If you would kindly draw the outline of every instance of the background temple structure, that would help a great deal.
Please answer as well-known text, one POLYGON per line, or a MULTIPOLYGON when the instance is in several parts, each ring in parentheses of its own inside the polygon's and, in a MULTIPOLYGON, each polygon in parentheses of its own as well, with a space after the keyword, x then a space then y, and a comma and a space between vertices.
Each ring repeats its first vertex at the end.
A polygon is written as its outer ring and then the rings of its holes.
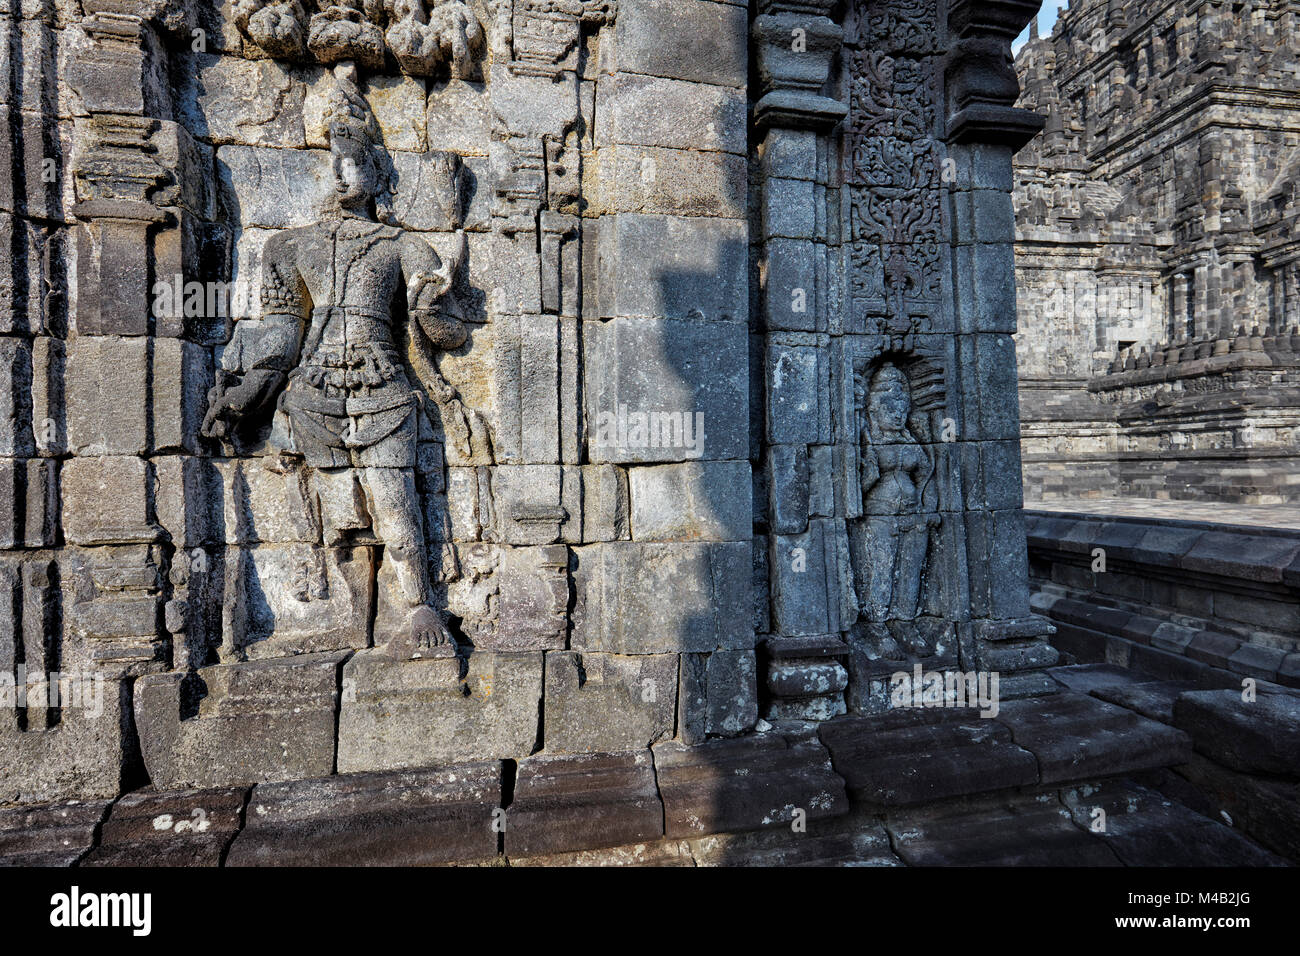
POLYGON ((1195 0, 1075 0, 1062 14, 1050 38, 1034 35, 1017 56, 1023 106, 1047 116, 1047 129, 1016 158, 1017 277, 1023 323, 1018 338, 1026 495, 1036 499, 1107 496, 1268 503, 1300 501, 1297 429, 1300 424, 1300 126, 1300 7, 1290 0, 1230 4, 1195 0))
MULTIPOLYGON (((3 299, 0 683, 21 691, 0 714, 0 860, 93 865, 496 862, 761 863, 1272 863, 1296 845, 1259 813, 1243 837, 1214 816, 1216 773, 1286 776, 1296 698, 1284 694, 1287 647, 1248 704, 1238 666, 1209 667, 1191 685, 1075 666, 1051 641, 1068 610, 1032 593, 1021 479, 1012 157, 1045 123, 1019 97, 1010 47, 1038 5, 1027 0, 31 0, 0 16, 7 88, 0 222, 8 243, 3 299), (99 697, 50 696, 78 679, 99 697), (1119 682, 1145 695, 1102 697, 1119 682), (1234 734, 1263 715, 1264 734, 1234 734)), ((1277 550, 1281 582, 1296 555, 1277 550)))

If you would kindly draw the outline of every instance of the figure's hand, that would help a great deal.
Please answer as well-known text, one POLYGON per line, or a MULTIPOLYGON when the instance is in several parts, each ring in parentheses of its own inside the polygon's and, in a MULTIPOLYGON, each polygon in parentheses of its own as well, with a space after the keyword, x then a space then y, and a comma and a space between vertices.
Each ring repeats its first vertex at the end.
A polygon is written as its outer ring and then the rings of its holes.
POLYGON ((235 404, 230 392, 223 386, 218 385, 208 390, 208 408, 201 426, 201 433, 206 437, 220 439, 226 438, 228 430, 228 418, 236 413, 235 404))
POLYGON ((459 320, 444 313, 432 310, 417 310, 416 317, 420 326, 434 347, 443 351, 449 351, 458 348, 466 341, 468 334, 464 324, 459 320))
POLYGON ((219 384, 210 389, 208 395, 209 406, 201 427, 202 435, 213 438, 224 438, 228 434, 230 423, 259 406, 269 386, 278 376, 261 372, 250 372, 241 383, 232 387, 219 384))

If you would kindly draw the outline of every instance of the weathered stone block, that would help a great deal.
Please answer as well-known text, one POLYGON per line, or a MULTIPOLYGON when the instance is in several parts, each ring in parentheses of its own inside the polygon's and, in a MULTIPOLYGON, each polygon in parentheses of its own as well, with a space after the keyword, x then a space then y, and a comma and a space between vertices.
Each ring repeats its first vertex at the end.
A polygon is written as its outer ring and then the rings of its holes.
POLYGON ((909 804, 1036 784, 1038 779, 1037 764, 1033 755, 1013 743, 1008 729, 992 720, 981 718, 976 711, 907 709, 891 711, 871 718, 856 718, 824 724, 819 731, 837 772, 843 776, 854 799, 880 805, 909 804))
POLYGON ((424 865, 493 859, 497 856, 498 832, 492 824, 501 799, 501 764, 494 762, 460 764, 442 769, 342 775, 313 780, 259 785, 254 790, 246 813, 247 823, 230 848, 228 866, 379 866, 424 865))
POLYGON ((630 511, 628 473, 626 469, 615 465, 584 465, 581 470, 582 476, 583 542, 596 542, 626 539, 630 538, 630 511))
POLYGON ((499 650, 548 650, 565 649, 568 631, 568 610, 570 591, 568 550, 563 544, 538 547, 504 548, 500 550, 500 579, 499 618, 496 633, 490 641, 480 641, 479 646, 499 650))
POLYGON ((591 424, 589 452, 593 462, 635 462, 748 459, 748 343, 744 327, 736 324, 656 319, 618 319, 587 329, 588 420, 591 424))
POLYGON ((148 341, 142 337, 92 336, 78 336, 68 349, 66 379, 68 447, 75 454, 85 456, 121 455, 143 455, 148 451, 149 393, 148 341))
POLYGON ((769 528, 775 534, 802 534, 807 528, 810 508, 809 499, 809 475, 807 447, 803 445, 773 445, 768 448, 767 462, 770 497, 769 528))
POLYGON ((995 719, 1009 728, 1016 745, 1032 753, 1038 761, 1040 780, 1044 784, 1088 780, 1184 763, 1190 755, 1191 742, 1185 734, 1094 698, 1070 693, 1061 693, 1050 696, 1003 702, 995 719))
POLYGON ((151 394, 153 452, 182 450, 197 453, 200 426, 206 409, 206 393, 212 382, 211 353, 203 347, 178 338, 158 337, 153 343, 151 394))
POLYGON ((5 336, 0 339, 0 456, 27 456, 35 453, 35 438, 32 417, 32 396, 33 376, 31 343, 25 338, 5 336))
POLYGON ((332 188, 328 155, 322 151, 256 147, 233 145, 217 148, 217 173, 226 212, 246 227, 279 228, 304 225, 315 218, 332 188))
POLYGON ((0 810, 0 867, 65 867, 74 865, 94 844, 96 832, 109 807, 109 801, 75 799, 66 802, 29 807, 17 807, 0 810))
POLYGON ((970 598, 972 611, 977 615, 1006 619, 1022 618, 1029 615, 1028 566, 1022 511, 1014 509, 990 512, 968 512, 965 517, 970 578, 970 598))
POLYGON ((339 718, 338 769, 340 773, 438 766, 485 757, 518 759, 532 752, 538 733, 538 705, 542 689, 542 653, 473 652, 464 678, 460 659, 452 657, 398 662, 373 651, 358 652, 343 668, 343 701, 339 718))
POLYGON ((663 834, 663 808, 658 795, 650 751, 642 750, 636 752, 575 755, 538 755, 520 761, 513 800, 507 811, 505 849, 510 858, 612 847, 657 839, 663 834))
POLYGON ((544 742, 547 753, 594 753, 641 749, 673 735, 678 660, 675 654, 627 656, 602 653, 554 652, 546 653, 544 708, 544 742))
MULTIPOLYGON (((95 667, 78 667, 65 661, 62 672, 76 681, 81 693, 80 706, 73 707, 69 688, 63 691, 65 703, 59 723, 45 730, 44 714, 30 704, 36 697, 29 677, 28 730, 19 730, 12 704, 7 705, 6 720, 0 728, 0 763, 6 770, 0 782, 0 803, 32 803, 75 798, 84 800, 118 795, 130 763, 123 732, 130 719, 122 712, 129 706, 130 692, 122 680, 108 679, 95 667)), ((0 846, 3 846, 3 825, 0 821, 0 846)), ((29 664, 29 671, 45 670, 29 664)))
POLYGON ((818 330, 820 284, 818 280, 818 263, 822 247, 807 239, 774 238, 764 243, 764 255, 761 274, 764 292, 763 320, 767 329, 813 332, 818 330))
MULTIPOLYGON (((560 540, 560 527, 570 518, 570 512, 562 504, 562 474, 560 465, 501 465, 492 472, 493 505, 498 522, 498 534, 505 543, 524 545, 546 545, 560 540)), ((580 506, 571 506, 580 516, 580 506)))
POLYGON ((153 793, 131 793, 114 803, 102 827, 97 847, 78 865, 85 866, 218 866, 225 851, 240 828, 248 792, 243 789, 212 789, 161 794, 153 793))
POLYGON ((815 343, 798 344, 794 341, 769 342, 767 353, 767 437, 772 444, 827 444, 831 441, 830 422, 830 370, 826 350, 815 343))
POLYGON ((758 718, 756 654, 753 650, 719 650, 709 654, 707 666, 707 707, 706 730, 709 735, 733 737, 751 730, 758 718))
POLYGON ((725 741, 713 741, 688 748, 674 741, 654 746, 655 769, 665 810, 665 834, 669 837, 690 837, 729 831, 754 830, 769 827, 788 827, 800 810, 807 824, 848 813, 849 806, 842 779, 833 772, 827 751, 815 740, 796 741, 772 734, 725 741))
POLYGON ((292 69, 271 59, 250 60, 206 54, 194 54, 183 76, 187 81, 179 92, 178 107, 188 130, 217 144, 227 143, 279 147, 286 152, 305 146, 303 110, 306 86, 295 79, 292 69), (253 111, 248 109, 250 103, 264 104, 268 109, 253 111))
POLYGON ((152 782, 160 789, 241 785, 324 776, 334 770, 335 724, 339 695, 339 667, 349 654, 337 652, 305 655, 286 659, 203 667, 198 670, 196 687, 206 691, 194 716, 183 716, 184 699, 195 691, 183 686, 185 675, 179 672, 143 676, 135 684, 135 716, 144 761, 152 782))
POLYGON ((148 334, 150 315, 154 301, 148 279, 147 260, 141 251, 149 248, 149 233, 153 223, 145 220, 103 218, 80 222, 77 228, 77 277, 75 325, 79 335, 121 335, 140 336, 148 334))
POLYGON ((369 627, 376 598, 372 593, 375 557, 373 549, 367 546, 318 548, 304 543, 268 546, 226 548, 223 618, 224 638, 243 650, 251 660, 363 647, 369 643, 369 627))
POLYGON ((710 321, 741 322, 748 314, 748 250, 746 225, 742 220, 622 213, 602 218, 599 234, 598 271, 600 317, 681 318, 698 315, 710 321))
POLYGON ((746 213, 747 166, 743 157, 728 153, 636 146, 605 146, 597 152, 594 163, 583 171, 588 178, 585 188, 592 197, 588 215, 609 215, 628 213, 743 219, 746 213))
POLYGON ((818 187, 810 181, 797 179, 769 179, 764 182, 760 226, 761 234, 764 239, 780 238, 810 240, 817 238, 817 206, 816 199, 818 187))
POLYGON ((752 578, 751 544, 747 541, 731 543, 664 543, 612 542, 580 549, 575 577, 580 609, 572 638, 573 649, 618 653, 647 654, 713 651, 718 648, 746 649, 752 646, 750 582, 752 578))
POLYGON ((431 82, 427 100, 427 133, 430 150, 453 150, 462 155, 486 153, 490 139, 493 121, 491 101, 484 84, 452 78, 443 83, 431 82))
POLYGON ((742 88, 746 82, 748 24, 743 8, 725 3, 672 0, 650 0, 620 8, 612 40, 613 53, 608 55, 602 47, 602 69, 611 72, 617 71, 742 88))
POLYGON ((808 522, 808 529, 804 534, 772 536, 770 553, 772 625, 774 632, 786 635, 821 635, 839 630, 851 624, 842 589, 851 586, 851 580, 842 576, 851 574, 847 541, 842 528, 826 518, 808 522))
POLYGON ((633 145, 721 151, 742 154, 746 152, 746 105, 743 93, 733 89, 628 73, 600 78, 596 94, 596 146, 633 145))
POLYGON ((746 461, 729 462, 701 462, 635 467, 629 470, 632 539, 640 541, 748 541, 752 533, 750 464, 746 461))
POLYGON ((160 532, 149 519, 149 467, 143 459, 132 456, 72 458, 63 465, 61 476, 63 527, 66 540, 71 544, 88 545, 153 541, 160 532))
POLYGON ((1009 335, 975 334, 958 336, 958 363, 963 404, 962 436, 969 440, 1020 441, 1020 431, 1017 371, 1014 341, 1009 335))
POLYGON ((395 221, 406 228, 421 231, 451 231, 462 227, 464 219, 462 204, 462 185, 463 169, 458 154, 442 151, 430 151, 418 153, 400 152, 392 155, 397 178, 392 201, 395 221))
POLYGON ((1173 724, 1189 734, 1197 751, 1224 765, 1243 772, 1279 775, 1292 778, 1300 777, 1300 695, 1260 690, 1253 701, 1244 701, 1239 690, 1208 690, 1181 694, 1173 705, 1173 724))

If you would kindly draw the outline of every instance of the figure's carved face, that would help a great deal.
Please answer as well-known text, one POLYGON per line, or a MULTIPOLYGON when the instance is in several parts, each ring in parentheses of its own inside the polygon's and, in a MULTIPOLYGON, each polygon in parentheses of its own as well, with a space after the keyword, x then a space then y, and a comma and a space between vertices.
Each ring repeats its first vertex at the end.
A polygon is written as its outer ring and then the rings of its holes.
POLYGON ((340 138, 331 148, 332 163, 336 194, 340 205, 346 209, 364 209, 375 195, 377 180, 373 159, 365 147, 350 140, 340 138))
POLYGON ((869 394, 868 413, 871 421, 881 430, 898 432, 906 428, 911 410, 910 389, 905 375, 894 365, 886 364, 880 368, 872 378, 869 394))

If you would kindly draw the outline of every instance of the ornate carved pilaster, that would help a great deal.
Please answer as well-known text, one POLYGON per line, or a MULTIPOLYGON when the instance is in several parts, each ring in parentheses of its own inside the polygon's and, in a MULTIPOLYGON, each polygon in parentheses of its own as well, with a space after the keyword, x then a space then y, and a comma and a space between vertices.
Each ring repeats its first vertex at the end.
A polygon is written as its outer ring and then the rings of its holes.
POLYGON ((1020 88, 1011 56, 1010 44, 1038 10, 1040 5, 1032 0, 954 0, 949 7, 948 23, 954 42, 948 53, 946 69, 949 106, 947 131, 949 142, 975 142, 998 143, 1019 149, 1043 128, 1046 119, 1032 112, 1014 107, 1020 88))
POLYGON ((752 30, 759 76, 758 100, 754 107, 754 120, 760 131, 773 127, 825 131, 843 119, 848 109, 839 100, 823 94, 834 58, 838 53, 843 35, 843 29, 827 17, 834 5, 834 0, 762 0, 752 30))

